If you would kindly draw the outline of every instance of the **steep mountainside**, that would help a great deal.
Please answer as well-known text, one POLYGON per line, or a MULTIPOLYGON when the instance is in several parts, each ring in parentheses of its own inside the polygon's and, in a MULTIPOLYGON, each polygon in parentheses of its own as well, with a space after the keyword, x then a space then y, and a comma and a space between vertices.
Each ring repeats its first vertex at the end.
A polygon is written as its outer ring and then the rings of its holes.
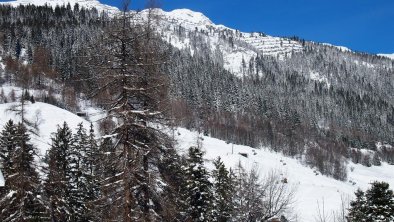
MULTIPOLYGON (((169 52, 170 60, 166 68, 171 84, 171 111, 180 126, 202 130, 207 135, 255 147, 268 146, 287 155, 298 157, 308 164, 317 167, 320 172, 345 181, 347 175, 343 171, 347 158, 370 167, 373 159, 394 163, 394 151, 390 145, 394 143, 394 61, 384 56, 353 52, 347 48, 305 41, 297 37, 287 38, 272 37, 262 33, 246 33, 215 24, 203 14, 186 9, 180 9, 168 12, 158 9, 153 12, 159 19, 154 28, 165 44, 171 45, 169 52)), ((15 58, 28 64, 33 63, 37 46, 44 48, 50 58, 48 64, 73 91, 87 93, 97 85, 93 82, 73 81, 77 79, 88 79, 93 75, 82 68, 78 68, 89 48, 86 44, 95 45, 101 34, 111 28, 109 23, 115 9, 101 4, 97 1, 60 1, 50 1, 50 6, 77 3, 88 8, 94 7, 109 12, 109 16, 93 10, 77 10, 73 7, 64 7, 55 9, 26 7, 17 9, 2 7, 0 24, 2 28, 2 51, 7 61, 7 73, 15 72, 11 69, 15 58)), ((29 3, 43 5, 43 1, 26 1, 14 1, 13 5, 29 3)), ((143 20, 151 11, 145 10, 138 13, 143 20)), ((64 102, 60 105, 69 109, 79 109, 64 102)), ((3 82, 13 80, 5 76, 3 82)))

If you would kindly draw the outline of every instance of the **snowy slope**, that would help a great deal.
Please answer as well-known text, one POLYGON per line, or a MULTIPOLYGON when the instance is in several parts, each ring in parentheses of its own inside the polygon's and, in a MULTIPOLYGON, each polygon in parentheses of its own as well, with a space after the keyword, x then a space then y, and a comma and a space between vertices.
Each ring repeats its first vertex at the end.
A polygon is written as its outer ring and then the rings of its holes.
POLYGON ((81 7, 90 8, 95 8, 99 11, 105 11, 111 13, 113 13, 119 11, 116 7, 114 7, 100 3, 98 0, 13 0, 15 1, 0 2, 0 4, 8 4, 13 6, 24 5, 33 5, 42 6, 47 4, 48 5, 54 7, 58 6, 67 5, 69 2, 71 6, 74 6, 77 2, 81 7))
POLYGON ((386 57, 394 60, 394 53, 392 54, 377 54, 380 56, 386 57))
MULTIPOLYGON (((208 168, 212 168, 212 160, 220 155, 228 167, 233 167, 240 161, 246 168, 250 168, 255 165, 258 166, 262 177, 272 170, 278 170, 283 178, 287 178, 290 186, 297 187, 296 201, 293 208, 298 217, 298 221, 306 222, 313 221, 317 213, 318 202, 321 206, 324 200, 326 214, 339 209, 341 197, 349 198, 353 198, 354 191, 359 187, 366 190, 369 186, 369 183, 376 180, 389 182, 391 187, 394 187, 394 167, 383 163, 382 167, 366 167, 359 165, 349 164, 349 181, 345 182, 338 181, 318 174, 312 169, 301 164, 298 160, 286 157, 280 154, 272 152, 267 149, 254 149, 246 146, 234 145, 234 151, 232 155, 232 144, 228 144, 224 141, 204 136, 202 144, 206 153, 205 157, 208 168), (241 153, 248 153, 248 158, 243 157, 238 154, 241 153)), ((37 103, 27 105, 27 118, 32 121, 40 119, 38 136, 32 136, 32 141, 39 149, 41 155, 44 155, 46 151, 50 146, 51 139, 51 133, 55 132, 58 125, 66 121, 69 125, 71 129, 75 129, 78 123, 83 122, 86 127, 90 126, 88 122, 72 113, 48 104, 36 102, 37 103)), ((179 128, 175 138, 178 142, 177 148, 179 152, 185 154, 189 147, 196 144, 197 133, 189 131, 185 129, 179 128)), ((8 103, 6 104, 0 104, 0 127, 11 118, 19 122, 19 117, 7 110, 11 106, 16 103, 8 103)), ((90 107, 89 113, 94 113, 98 111, 90 107)))
MULTIPOLYGON (((82 122, 87 129, 90 125, 90 123, 72 113, 60 108, 54 106, 49 104, 37 102, 32 104, 28 101, 26 108, 26 118, 33 123, 37 123, 39 128, 38 135, 31 135, 31 141, 38 149, 40 157, 41 156, 45 155, 46 150, 49 149, 51 141, 51 134, 57 131, 57 125, 62 125, 65 120, 72 130, 76 129, 78 124, 82 122)), ((7 103, 5 104, 0 104, 0 129, 2 130, 3 126, 9 119, 13 119, 15 123, 20 121, 20 117, 16 116, 14 112, 8 110, 12 105, 16 105, 18 103, 7 103)))
POLYGON ((175 34, 175 30, 181 26, 186 30, 191 32, 196 31, 200 32, 200 36, 210 45, 211 52, 215 52, 218 48, 223 55, 224 68, 238 76, 243 76, 242 65, 243 60, 247 65, 249 60, 257 55, 276 56, 282 60, 293 53, 301 52, 303 49, 302 45, 298 42, 284 38, 274 37, 260 33, 249 33, 243 32, 221 25, 214 24, 211 20, 201 13, 192 11, 188 9, 178 9, 168 12, 157 10, 162 19, 162 23, 158 28, 162 30, 163 38, 175 47, 182 49, 186 49, 191 48, 191 41, 187 38, 181 38, 175 34), (227 41, 223 40, 223 34, 226 34, 228 39, 230 35, 232 39, 232 45, 227 41))
POLYGON ((345 52, 350 52, 353 51, 348 48, 344 46, 338 46, 327 43, 322 43, 322 45, 330 46, 333 47, 337 48, 342 51, 345 52))
MULTIPOLYGON (((283 177, 287 179, 290 185, 297 187, 296 201, 293 208, 298 217, 298 221, 305 222, 314 222, 318 212, 318 205, 322 206, 324 201, 325 214, 329 215, 339 210, 341 203, 341 196, 345 199, 352 199, 357 188, 365 189, 369 188, 369 183, 376 180, 389 182, 391 188, 394 189, 394 166, 383 163, 382 167, 366 167, 349 163, 348 168, 348 181, 342 182, 316 173, 309 167, 302 165, 298 160, 286 157, 280 154, 272 152, 267 149, 254 149, 246 146, 234 145, 234 151, 232 155, 232 144, 228 144, 224 141, 204 136, 202 144, 206 153, 205 155, 207 166, 212 169, 212 160, 220 156, 228 167, 233 167, 240 161, 246 168, 250 168, 254 165, 258 166, 262 177, 274 169, 281 172, 283 177), (243 157, 238 153, 248 153, 248 158, 243 157)), ((178 146, 178 150, 182 153, 186 154, 189 147, 196 144, 197 133, 188 131, 179 127, 178 131, 180 135, 177 136, 178 146)))

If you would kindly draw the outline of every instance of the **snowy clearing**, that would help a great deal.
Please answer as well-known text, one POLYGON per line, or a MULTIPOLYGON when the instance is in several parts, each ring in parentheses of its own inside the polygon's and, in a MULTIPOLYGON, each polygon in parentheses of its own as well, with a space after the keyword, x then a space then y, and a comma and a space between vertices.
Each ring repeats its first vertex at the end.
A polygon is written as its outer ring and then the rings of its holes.
MULTIPOLYGON (((267 148, 257 149, 245 146, 228 144, 221 140, 203 136, 203 149, 207 154, 203 157, 206 159, 207 167, 213 169, 212 161, 219 155, 228 167, 233 167, 240 162, 248 169, 256 165, 258 166, 260 173, 262 179, 265 175, 273 170, 279 171, 284 178, 286 178, 290 185, 297 187, 296 200, 294 204, 294 211, 297 215, 297 220, 304 222, 314 222, 318 212, 318 204, 321 207, 324 201, 326 215, 334 212, 340 210, 341 198, 348 199, 354 198, 354 192, 359 188, 365 190, 369 187, 369 183, 376 180, 389 182, 391 188, 394 189, 394 166, 383 163, 381 167, 366 167, 358 164, 348 163, 348 181, 344 182, 340 181, 321 175, 309 167, 303 165, 297 160, 271 151, 267 148), (247 159, 238 153, 247 154, 247 159)), ((175 134, 178 142, 178 149, 180 153, 186 154, 189 147, 197 145, 196 144, 198 134, 182 128, 179 128, 175 134)))
MULTIPOLYGON (((90 123, 74 114, 70 112, 52 105, 44 103, 38 102, 34 103, 26 102, 26 118, 34 124, 37 123, 39 128, 38 135, 31 135, 31 141, 38 149, 40 155, 45 155, 46 150, 49 149, 51 141, 51 134, 57 131, 57 126, 63 124, 64 121, 66 121, 72 130, 76 129, 78 124, 82 122, 87 129, 90 125, 90 123)), ((4 124, 10 119, 14 120, 14 122, 20 122, 20 117, 15 115, 15 112, 10 111, 8 109, 14 105, 18 105, 20 103, 8 103, 4 104, 0 104, 0 127, 3 128, 4 124)))

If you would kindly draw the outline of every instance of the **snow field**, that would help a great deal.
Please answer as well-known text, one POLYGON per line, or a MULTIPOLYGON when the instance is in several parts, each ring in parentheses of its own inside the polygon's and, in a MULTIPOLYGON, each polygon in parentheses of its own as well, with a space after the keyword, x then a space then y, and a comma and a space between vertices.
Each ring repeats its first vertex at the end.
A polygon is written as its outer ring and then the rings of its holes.
MULTIPOLYGON (((271 151, 267 148, 255 149, 247 146, 227 144, 226 142, 218 139, 202 136, 202 143, 203 149, 206 153, 204 157, 208 168, 213 169, 212 161, 219 156, 220 156, 228 168, 235 167, 240 161, 247 170, 257 164, 261 178, 273 171, 278 172, 284 178, 286 178, 290 186, 296 187, 297 191, 293 206, 294 212, 297 216, 297 221, 306 222, 314 222, 318 214, 319 208, 322 209, 323 203, 325 213, 329 215, 340 210, 342 199, 345 201, 354 198, 354 192, 359 188, 365 190, 369 188, 369 184, 375 180, 388 182, 392 190, 394 187, 394 166, 384 163, 380 166, 366 167, 358 164, 348 163, 348 181, 339 181, 322 175, 309 167, 302 164, 299 160, 293 159, 271 151), (247 154, 247 159, 238 153, 247 154)), ((178 143, 177 148, 181 154, 186 154, 189 146, 195 146, 198 134, 182 128, 178 128, 175 134, 178 143)))
MULTIPOLYGON (((34 123, 37 123, 39 130, 36 135, 30 135, 31 141, 38 149, 40 156, 44 156, 46 152, 51 146, 51 134, 57 131, 57 126, 63 124, 65 120, 70 128, 74 131, 77 127, 78 124, 82 122, 86 130, 91 124, 84 119, 70 112, 52 105, 44 103, 38 102, 34 103, 26 102, 26 119, 34 123)), ((6 123, 10 118, 16 123, 20 121, 20 117, 15 115, 15 112, 9 111, 9 108, 14 105, 18 105, 20 103, 8 103, 4 104, 0 104, 0 124, 1 130, 6 123)))

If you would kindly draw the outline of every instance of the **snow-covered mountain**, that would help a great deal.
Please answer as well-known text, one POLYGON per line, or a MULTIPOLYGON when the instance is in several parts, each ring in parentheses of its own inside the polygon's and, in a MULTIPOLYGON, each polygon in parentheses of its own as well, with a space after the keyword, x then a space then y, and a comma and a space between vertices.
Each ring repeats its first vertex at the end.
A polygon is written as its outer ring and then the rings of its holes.
MULTIPOLYGON (((392 174, 394 167, 385 163, 381 166, 366 167, 351 163, 347 164, 348 180, 343 182, 321 175, 316 170, 304 165, 300 161, 272 152, 268 148, 256 149, 245 146, 235 145, 232 153, 232 145, 220 140, 209 137, 204 137, 203 146, 206 152, 206 164, 211 167, 212 160, 218 156, 222 157, 228 167, 232 167, 240 161, 247 167, 258 165, 262 177, 272 170, 278 170, 284 178, 288 180, 290 185, 298 187, 298 191, 294 210, 298 215, 298 221, 314 221, 318 211, 317 206, 324 203, 326 213, 330 214, 334 211, 339 209, 341 197, 353 198, 353 192, 359 187, 365 190, 373 180, 386 181, 394 187, 394 178, 392 174), (249 157, 243 157, 238 153, 245 153, 249 157)), ((223 67, 238 76, 242 76, 244 65, 248 65, 248 61, 259 55, 271 56, 281 61, 305 50, 304 46, 300 42, 289 39, 269 36, 262 33, 246 33, 220 25, 215 24, 203 14, 186 9, 180 9, 167 12, 160 10, 155 11, 162 17, 162 22, 158 25, 158 30, 164 40, 179 49, 190 50, 191 54, 198 48, 190 38, 196 37, 207 45, 210 52, 220 51, 223 61, 223 67), (189 36, 194 32, 195 36, 189 36)), ((49 146, 51 133, 55 131, 57 125, 67 121, 73 130, 80 121, 88 125, 87 121, 65 110, 43 103, 34 103, 27 106, 30 119, 38 120, 41 129, 37 136, 32 136, 32 141, 40 150, 40 154, 44 155, 49 146)), ((95 8, 113 13, 118 12, 116 8, 102 4, 96 0, 52 0, 48 1, 30 0, 18 0, 13 2, 3 3, 15 6, 21 4, 30 4, 41 5, 48 4, 53 6, 78 3, 82 7, 95 8)), ((308 64, 300 68, 300 73, 306 73, 311 81, 323 83, 328 88, 340 81, 345 81, 338 71, 331 67, 333 73, 329 75, 311 69, 311 66, 318 70, 320 64, 325 64, 320 61, 315 64, 308 64)), ((365 62, 359 58, 346 57, 346 53, 352 54, 348 48, 335 46, 327 44, 323 45, 335 48, 332 58, 344 57, 347 63, 342 63, 350 68, 361 66, 366 72, 378 65, 365 62)), ((178 128, 177 140, 179 141, 178 150, 184 152, 195 143, 196 133, 180 128, 178 128)), ((10 118, 18 119, 13 113, 7 111, 11 104, 0 104, 0 127, 10 118)), ((319 127, 326 130, 330 129, 330 125, 322 118, 319 122, 319 127)), ((392 63, 381 67, 392 69, 392 63)), ((380 55, 394 59, 394 55, 380 55)), ((279 64, 297 67, 293 64, 279 64)), ((382 118, 391 117, 381 114, 382 118)), ((336 64, 336 60, 332 59, 332 64, 336 64)), ((10 94, 5 88, 5 94, 10 94)), ((306 58, 301 61, 310 61, 306 58)), ((2 182, 0 174, 0 187, 2 182)), ((143 10, 142 14, 148 12, 143 10)), ((0 67, 4 68, 1 62, 0 67)), ((89 107, 94 112, 94 108, 89 107)))
POLYGON ((35 5, 39 6, 48 5, 55 7, 58 5, 60 6, 69 4, 73 6, 78 3, 81 7, 90 8, 95 8, 99 11, 105 11, 111 13, 116 12, 119 10, 115 7, 111 6, 100 3, 98 0, 44 0, 16 0, 14 1, 0 2, 0 4, 8 4, 13 6, 24 5, 35 5))
POLYGON ((223 25, 214 24, 211 20, 201 13, 192 11, 188 9, 178 9, 168 12, 158 10, 157 13, 162 16, 163 21, 159 28, 163 30, 163 38, 174 46, 180 49, 185 49, 190 48, 191 44, 189 39, 174 35, 174 31, 180 26, 187 31, 194 31, 204 33, 204 35, 198 35, 206 42, 210 45, 210 51, 220 50, 223 56, 223 62, 224 68, 238 76, 242 76, 242 68, 251 58, 257 55, 277 56, 279 58, 284 58, 294 53, 301 52, 303 49, 302 45, 298 42, 286 38, 274 37, 261 33, 251 33, 241 32, 235 29, 229 28, 223 25))
MULTIPOLYGON (((298 42, 285 38, 275 37, 260 33, 249 33, 243 32, 221 25, 214 24, 210 19, 200 12, 195 12, 188 9, 178 9, 168 12, 158 9, 155 12, 160 16, 161 22, 158 28, 161 32, 164 39, 178 49, 186 49, 191 47, 192 42, 187 38, 183 38, 175 35, 175 30, 181 27, 187 31, 195 31, 204 32, 205 34, 200 36, 205 42, 209 43, 211 51, 220 50, 223 55, 223 62, 224 68, 238 76, 242 76, 242 66, 252 58, 259 54, 260 55, 276 56, 279 58, 284 58, 292 54, 303 50, 302 45, 298 42)), ((115 7, 103 4, 96 0, 51 0, 47 1, 37 0, 17 0, 8 2, 0 2, 0 4, 9 4, 13 6, 33 4, 34 5, 43 5, 47 4, 55 7, 57 5, 67 5, 69 2, 71 6, 77 3, 82 7, 91 8, 95 8, 101 11, 105 11, 114 16, 120 10, 115 7)), ((148 10, 143 10, 142 15, 146 14, 148 10)))

